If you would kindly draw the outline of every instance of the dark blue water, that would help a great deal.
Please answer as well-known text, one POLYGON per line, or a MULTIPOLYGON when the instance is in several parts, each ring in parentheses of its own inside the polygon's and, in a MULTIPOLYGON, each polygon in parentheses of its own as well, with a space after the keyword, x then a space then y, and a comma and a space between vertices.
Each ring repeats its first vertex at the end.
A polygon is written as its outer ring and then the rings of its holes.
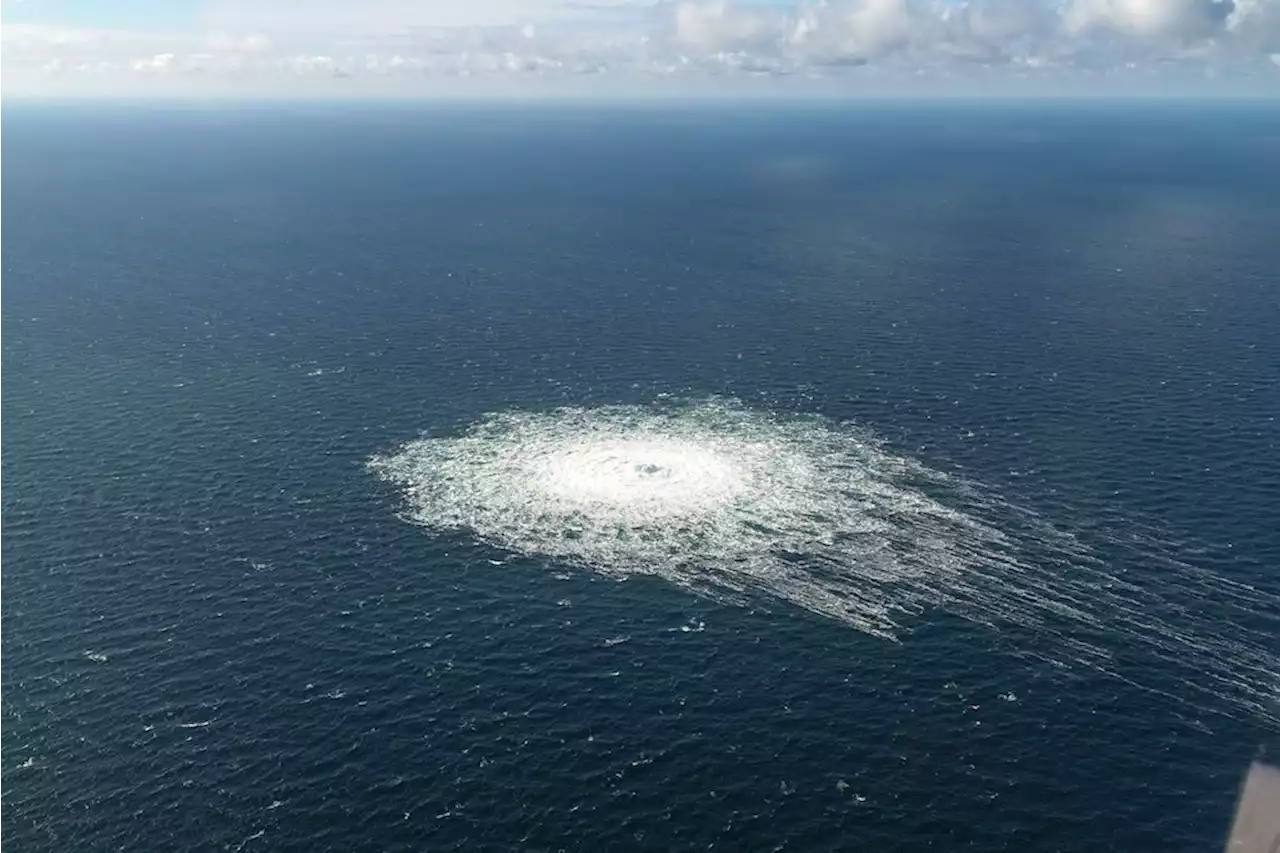
POLYGON ((15 850, 1100 850, 1211 850, 1222 843, 1244 765, 1280 739, 1273 661, 1280 643, 1280 245, 1280 112, 1272 105, 796 107, 313 107, 191 108, 5 106, 3 249, 3 834, 15 850), (493 410, 651 402, 660 395, 729 397, 770 412, 853 420, 930 467, 960 473, 1080 539, 1143 602, 1162 601, 1171 631, 1238 642, 1254 662, 1243 696, 1121 631, 1090 639, 1111 653, 1108 667, 1074 666, 1037 630, 924 611, 896 644, 775 601, 745 608, 701 599, 651 578, 621 583, 528 557, 509 559, 463 534, 433 534, 399 520, 400 497, 364 464, 424 432, 448 436, 493 410), (1175 566, 1214 583, 1161 589, 1175 566), (1233 602, 1209 595, 1226 581, 1241 584, 1233 602))

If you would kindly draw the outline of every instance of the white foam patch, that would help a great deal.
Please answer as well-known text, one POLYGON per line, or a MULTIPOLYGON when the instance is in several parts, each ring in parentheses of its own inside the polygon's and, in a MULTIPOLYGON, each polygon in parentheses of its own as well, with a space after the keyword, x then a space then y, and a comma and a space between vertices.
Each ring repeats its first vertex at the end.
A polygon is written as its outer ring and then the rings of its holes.
MULTIPOLYGON (((1107 669, 1108 652, 1092 634, 1117 630, 1172 659, 1188 655, 1207 662, 1212 682, 1228 685, 1252 706, 1272 714, 1280 670, 1276 655, 1243 637, 1217 630, 1160 597, 1113 578, 1074 538, 964 482, 889 451, 863 430, 819 419, 777 417, 726 399, 647 407, 632 406, 491 414, 460 435, 414 440, 394 454, 371 459, 370 468, 406 491, 408 519, 435 531, 468 531, 491 545, 616 576, 654 575, 703 595, 733 602, 777 598, 884 638, 897 638, 913 616, 937 607, 980 622, 1030 625, 1056 636, 1071 657, 1107 669)), ((1168 578, 1185 588, 1198 584, 1222 589, 1254 610, 1267 603, 1181 564, 1168 578)))

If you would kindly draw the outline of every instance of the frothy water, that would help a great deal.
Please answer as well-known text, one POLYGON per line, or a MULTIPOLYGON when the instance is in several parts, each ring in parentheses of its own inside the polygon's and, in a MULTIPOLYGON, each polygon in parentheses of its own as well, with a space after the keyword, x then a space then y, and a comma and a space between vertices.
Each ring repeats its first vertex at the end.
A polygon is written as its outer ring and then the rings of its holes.
MULTIPOLYGON (((654 575, 699 594, 734 602, 778 599, 887 639, 897 639, 918 615, 937 608, 983 623, 1028 625, 1055 639, 1061 657, 1109 670, 1109 651, 1098 637, 1116 631, 1145 645, 1178 668, 1197 691, 1228 696, 1274 719, 1280 658, 1257 634, 1198 615, 1164 594, 1118 578, 1076 538, 973 485, 891 452, 864 430, 822 419, 775 416, 726 399, 683 403, 491 414, 458 436, 419 439, 369 462, 373 471, 405 490, 408 519, 434 531, 465 531, 499 548, 549 558, 612 576, 654 575)), ((1164 556, 1163 583, 1180 595, 1213 595, 1247 616, 1263 614, 1276 599, 1164 556)))

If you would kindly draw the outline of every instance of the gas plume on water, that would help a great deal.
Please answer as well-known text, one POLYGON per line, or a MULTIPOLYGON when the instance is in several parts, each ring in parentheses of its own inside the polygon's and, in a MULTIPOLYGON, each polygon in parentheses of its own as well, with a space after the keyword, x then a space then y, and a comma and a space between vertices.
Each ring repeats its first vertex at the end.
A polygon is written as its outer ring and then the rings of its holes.
MULTIPOLYGON (((457 436, 422 438, 369 462, 371 469, 404 491, 407 518, 433 531, 463 531, 497 547, 615 576, 654 575, 701 595, 737 602, 778 599, 884 638, 897 639, 917 616, 937 607, 989 625, 1018 624, 1046 630, 1073 659, 1107 669, 1108 651, 1095 636, 1118 630, 1183 668, 1198 690, 1225 694, 1274 719, 1280 661, 1264 643, 1178 607, 1166 594, 1119 581, 1080 541, 981 489, 885 449, 872 434, 820 418, 782 417, 723 398, 656 405, 491 414, 457 436)), ((1165 579, 1173 592, 1215 594, 1249 613, 1263 613, 1276 599, 1170 559, 1165 579)))

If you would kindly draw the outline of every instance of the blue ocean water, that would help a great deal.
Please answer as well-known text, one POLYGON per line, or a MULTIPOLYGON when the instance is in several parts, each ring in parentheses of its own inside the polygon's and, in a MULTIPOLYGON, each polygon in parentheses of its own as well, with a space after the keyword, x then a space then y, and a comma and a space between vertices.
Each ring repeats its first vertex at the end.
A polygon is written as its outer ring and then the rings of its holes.
POLYGON ((1245 764, 1280 743, 1280 334, 1280 114, 1273 104, 1011 104, 460 106, 318 104, 246 107, 6 105, 3 265, 3 835, 20 850, 851 850, 1205 850, 1220 847, 1245 764), (778 599, 723 602, 641 575, 624 583, 576 565, 405 522, 405 497, 366 465, 419 436, 457 437, 490 412, 657 405, 710 398, 776 417, 856 423, 897 453, 1001 496, 991 524, 1013 528, 1032 515, 1088 552, 1079 565, 1031 547, 1026 556, 1100 620, 1028 624, 930 606, 904 615, 908 629, 891 641, 778 599))

